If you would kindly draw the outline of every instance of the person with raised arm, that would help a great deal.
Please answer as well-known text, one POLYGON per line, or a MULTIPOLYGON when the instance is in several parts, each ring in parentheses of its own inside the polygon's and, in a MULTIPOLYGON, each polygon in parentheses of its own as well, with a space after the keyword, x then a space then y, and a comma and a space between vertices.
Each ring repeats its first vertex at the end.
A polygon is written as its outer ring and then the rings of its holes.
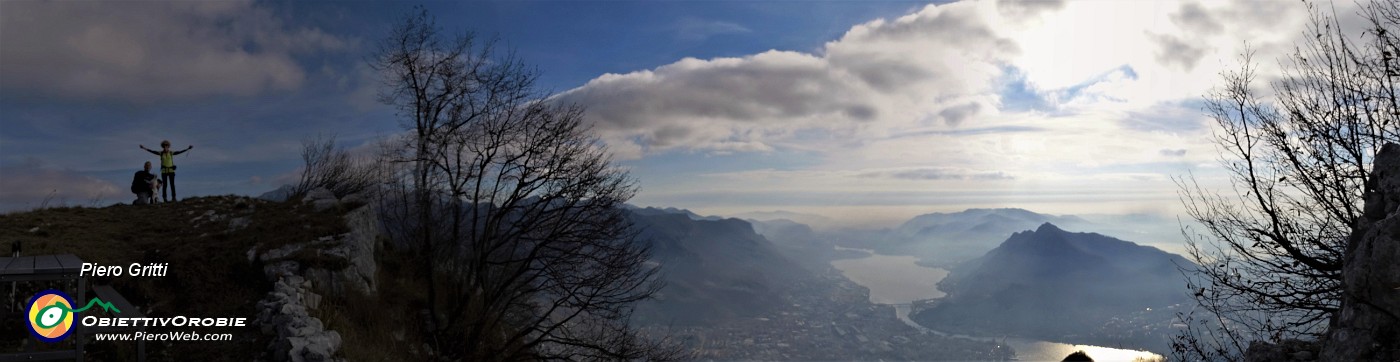
POLYGON ((139 145, 140 148, 160 157, 161 163, 161 181, 164 187, 160 191, 162 199, 167 202, 171 200, 179 201, 176 195, 175 176, 176 166, 173 161, 173 157, 188 151, 194 147, 190 144, 186 149, 178 151, 171 151, 171 144, 169 140, 163 140, 161 144, 162 150, 158 151, 152 150, 147 148, 143 145, 139 145), (170 190, 170 199, 165 199, 165 191, 170 190))

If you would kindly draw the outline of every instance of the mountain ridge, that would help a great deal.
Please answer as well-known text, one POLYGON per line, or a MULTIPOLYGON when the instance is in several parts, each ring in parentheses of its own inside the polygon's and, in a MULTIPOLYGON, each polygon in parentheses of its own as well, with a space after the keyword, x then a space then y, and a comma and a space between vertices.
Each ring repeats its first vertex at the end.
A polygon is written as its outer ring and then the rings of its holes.
POLYGON ((785 305, 782 301, 789 281, 806 273, 802 268, 779 252, 776 245, 756 232, 752 223, 734 218, 696 219, 692 213, 678 209, 635 208, 631 210, 630 217, 639 230, 638 240, 649 243, 652 248, 652 261, 663 267, 662 279, 666 284, 654 299, 638 305, 637 315, 647 323, 687 325, 708 325, 736 318, 761 316, 785 305))
POLYGON ((1017 232, 1034 228, 1044 222, 1057 222, 1080 226, 1087 226, 1093 223, 1074 216, 1061 216, 1038 213, 1018 208, 975 208, 949 213, 939 212, 916 215, 893 229, 868 232, 869 236, 861 240, 846 240, 841 246, 876 250, 879 254, 898 255, 908 255, 918 257, 924 266, 949 267, 981 256, 991 250, 1008 237, 1017 232))
POLYGON ((1032 230, 1015 233, 993 250, 954 269, 938 286, 948 296, 911 315, 916 322, 942 329, 981 335, 1020 335, 1050 340, 1128 346, 1163 351, 1174 314, 1165 312, 1190 301, 1185 292, 1185 280, 1178 268, 1193 268, 1195 264, 1176 254, 1095 233, 1071 232, 1047 222, 1032 230))

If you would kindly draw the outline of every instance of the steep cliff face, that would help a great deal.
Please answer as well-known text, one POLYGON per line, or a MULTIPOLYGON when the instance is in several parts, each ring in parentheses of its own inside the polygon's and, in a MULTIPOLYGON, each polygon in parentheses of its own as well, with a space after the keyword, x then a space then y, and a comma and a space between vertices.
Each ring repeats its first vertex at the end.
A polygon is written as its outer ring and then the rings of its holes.
POLYGON ((661 266, 665 285, 653 299, 639 304, 635 316, 642 324, 667 324, 683 326, 712 325, 729 319, 765 316, 787 304, 784 298, 795 279, 810 274, 780 253, 774 244, 755 232, 750 223, 736 219, 707 220, 694 218, 693 213, 682 210, 667 212, 634 212, 631 217, 640 231, 638 239, 652 244, 651 262, 661 266))
POLYGON ((1373 169, 1373 177, 1368 186, 1363 217, 1357 221, 1346 252, 1343 272, 1344 292, 1341 308, 1333 318, 1320 357, 1328 361, 1400 361, 1400 145, 1387 143, 1376 157, 1373 169))
POLYGON ((1384 145, 1374 160, 1372 177, 1367 186, 1363 214, 1356 222, 1344 256, 1343 279, 1343 294, 1341 308, 1334 314, 1324 338, 1317 342, 1289 340, 1274 344, 1262 342, 1252 343, 1243 359, 1248 362, 1279 361, 1312 361, 1315 353, 1319 361, 1400 361, 1400 257, 1400 143, 1384 145))

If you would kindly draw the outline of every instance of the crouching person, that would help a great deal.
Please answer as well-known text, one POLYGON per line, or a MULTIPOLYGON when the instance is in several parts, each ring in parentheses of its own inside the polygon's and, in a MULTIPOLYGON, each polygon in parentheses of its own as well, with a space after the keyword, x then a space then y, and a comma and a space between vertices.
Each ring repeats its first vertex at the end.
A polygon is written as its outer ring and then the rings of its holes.
POLYGON ((136 199, 132 205, 145 205, 153 203, 154 200, 156 176, 150 172, 152 166, 151 162, 144 163, 144 169, 135 173, 131 186, 131 191, 136 195, 136 199))

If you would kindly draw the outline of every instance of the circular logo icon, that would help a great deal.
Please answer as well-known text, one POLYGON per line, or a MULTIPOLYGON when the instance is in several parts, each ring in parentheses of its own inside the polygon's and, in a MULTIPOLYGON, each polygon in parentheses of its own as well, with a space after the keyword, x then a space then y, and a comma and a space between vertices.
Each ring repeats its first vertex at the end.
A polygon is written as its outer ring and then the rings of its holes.
POLYGON ((64 292, 50 288, 37 294, 29 300, 27 312, 29 328, 32 335, 43 342, 54 343, 64 340, 72 333, 74 316, 71 312, 73 308, 72 299, 64 292))

